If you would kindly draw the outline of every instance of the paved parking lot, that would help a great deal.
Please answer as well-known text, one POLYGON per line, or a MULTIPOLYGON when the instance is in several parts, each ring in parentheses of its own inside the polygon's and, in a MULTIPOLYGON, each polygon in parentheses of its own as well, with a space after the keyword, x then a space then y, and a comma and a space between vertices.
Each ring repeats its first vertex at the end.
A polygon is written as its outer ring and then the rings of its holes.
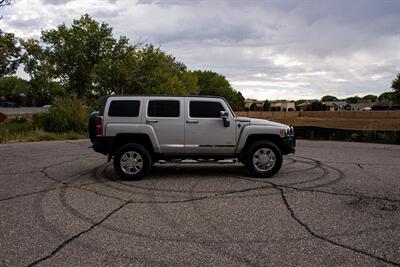
POLYGON ((243 166, 236 164, 212 165, 174 164, 156 165, 148 178, 138 182, 118 180, 111 164, 107 164, 105 157, 88 149, 89 141, 56 141, 47 142, 0 145, 0 266, 130 265, 219 266, 224 265, 259 266, 319 266, 323 265, 368 266, 400 265, 400 146, 356 143, 299 141, 296 155, 286 157, 281 171, 273 179, 256 179, 247 177, 243 166))

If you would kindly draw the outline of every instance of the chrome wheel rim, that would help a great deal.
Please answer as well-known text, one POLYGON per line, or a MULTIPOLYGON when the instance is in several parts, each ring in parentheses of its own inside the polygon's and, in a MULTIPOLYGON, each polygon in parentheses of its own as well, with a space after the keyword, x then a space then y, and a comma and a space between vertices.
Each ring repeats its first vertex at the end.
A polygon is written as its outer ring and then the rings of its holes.
POLYGON ((267 148, 260 148, 254 153, 253 158, 253 163, 256 170, 261 172, 270 171, 275 166, 276 162, 276 156, 274 152, 271 149, 267 148))
POLYGON ((134 151, 126 151, 122 156, 120 160, 120 165, 123 172, 130 175, 136 174, 142 170, 143 166, 143 159, 141 155, 138 152, 134 151))

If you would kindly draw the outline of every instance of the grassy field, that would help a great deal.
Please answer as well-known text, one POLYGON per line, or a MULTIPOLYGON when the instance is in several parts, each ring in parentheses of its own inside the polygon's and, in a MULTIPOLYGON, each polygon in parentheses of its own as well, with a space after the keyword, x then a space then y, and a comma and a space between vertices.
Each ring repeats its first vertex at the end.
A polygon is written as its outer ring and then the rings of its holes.
POLYGON ((329 128, 345 129, 354 130, 400 130, 400 119, 378 119, 356 118, 320 117, 297 117, 291 118, 284 117, 280 118, 272 118, 268 120, 279 122, 290 125, 301 126, 315 126, 329 128))
POLYGON ((84 139, 89 137, 86 135, 74 132, 58 133, 47 132, 42 129, 38 129, 38 128, 25 131, 12 132, 7 129, 5 130, 0 127, 0 144, 2 143, 25 142, 40 141, 63 140, 71 140, 84 139))

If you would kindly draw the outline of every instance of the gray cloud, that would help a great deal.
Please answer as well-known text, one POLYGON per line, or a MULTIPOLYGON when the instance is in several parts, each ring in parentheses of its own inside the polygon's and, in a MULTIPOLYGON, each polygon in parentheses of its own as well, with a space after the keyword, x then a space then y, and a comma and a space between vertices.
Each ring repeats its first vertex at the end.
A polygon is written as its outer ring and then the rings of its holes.
POLYGON ((95 18, 109 23, 114 29, 116 35, 125 35, 133 41, 145 41, 154 43, 173 55, 193 69, 210 69, 221 73, 229 79, 235 88, 241 90, 247 97, 266 98, 282 98, 319 97, 325 94, 344 96, 357 94, 380 93, 390 89, 390 83, 395 74, 400 71, 400 2, 375 0, 351 1, 338 0, 332 1, 191 1, 165 0, 113 1, 98 0, 74 1, 43 0, 44 6, 28 6, 28 0, 19 0, 3 20, 6 30, 12 30, 23 36, 31 34, 33 28, 50 28, 63 22, 67 23, 85 13, 89 13, 95 18))
POLYGON ((64 5, 69 2, 74 1, 72 0, 43 0, 41 1, 45 4, 54 5, 64 5))
POLYGON ((41 21, 41 19, 37 17, 33 18, 19 19, 10 19, 8 23, 9 25, 13 27, 27 29, 31 28, 35 28, 40 27, 41 21))

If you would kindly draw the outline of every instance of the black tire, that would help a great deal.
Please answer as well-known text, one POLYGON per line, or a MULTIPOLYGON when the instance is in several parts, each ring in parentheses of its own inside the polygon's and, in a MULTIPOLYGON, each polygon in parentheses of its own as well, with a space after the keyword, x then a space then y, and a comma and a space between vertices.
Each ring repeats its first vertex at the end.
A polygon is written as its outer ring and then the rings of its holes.
POLYGON ((113 162, 115 171, 116 171, 120 178, 130 180, 139 180, 149 173, 152 165, 152 159, 150 154, 146 148, 139 144, 135 143, 129 143, 120 147, 119 151, 115 155, 113 162), (140 156, 141 160, 142 164, 141 168, 135 173, 127 173, 122 166, 121 158, 128 152, 133 152, 130 154, 137 154, 136 157, 140 156))
POLYGON ((260 140, 253 143, 249 145, 245 151, 243 158, 243 162, 247 168, 251 176, 261 178, 267 178, 271 177, 277 173, 280 169, 282 165, 283 160, 281 151, 277 145, 270 141, 264 140, 260 140), (275 163, 271 169, 261 171, 253 162, 253 157, 256 152, 263 148, 268 149, 274 153, 275 159, 275 163))
POLYGON ((96 112, 91 113, 90 117, 89 118, 89 126, 88 124, 89 130, 89 136, 92 143, 95 143, 97 141, 96 136, 96 119, 99 114, 100 113, 96 111, 96 112))

